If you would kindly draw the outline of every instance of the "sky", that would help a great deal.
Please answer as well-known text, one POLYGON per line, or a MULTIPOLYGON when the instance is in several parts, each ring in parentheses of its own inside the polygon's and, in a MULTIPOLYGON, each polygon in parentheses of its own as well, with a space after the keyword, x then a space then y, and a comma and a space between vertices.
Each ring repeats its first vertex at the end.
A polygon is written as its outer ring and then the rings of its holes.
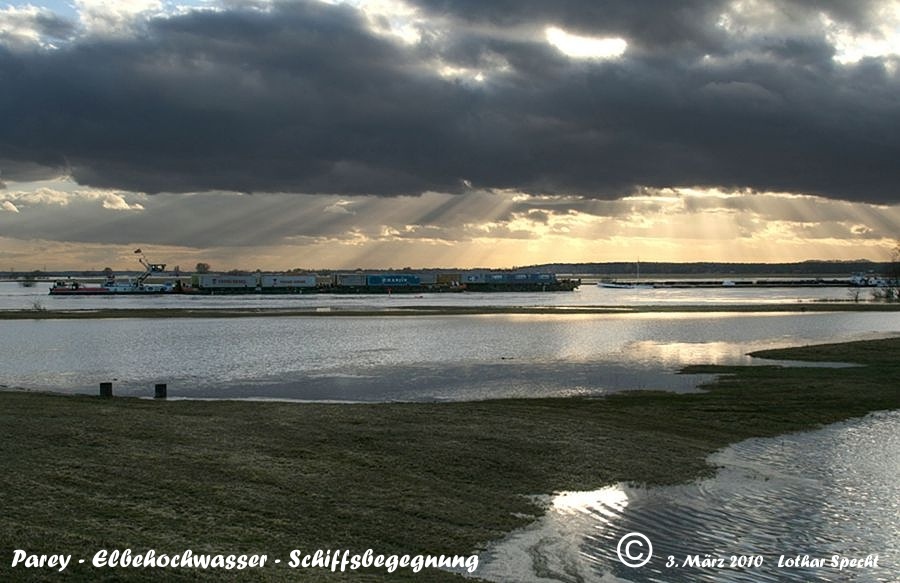
POLYGON ((0 2, 0 270, 135 268, 133 249, 142 248, 151 260, 190 269, 199 261, 218 269, 317 269, 463 267, 504 268, 550 262, 661 261, 784 262, 811 260, 890 260, 900 228, 900 0, 344 0, 194 0, 72 0, 0 2))

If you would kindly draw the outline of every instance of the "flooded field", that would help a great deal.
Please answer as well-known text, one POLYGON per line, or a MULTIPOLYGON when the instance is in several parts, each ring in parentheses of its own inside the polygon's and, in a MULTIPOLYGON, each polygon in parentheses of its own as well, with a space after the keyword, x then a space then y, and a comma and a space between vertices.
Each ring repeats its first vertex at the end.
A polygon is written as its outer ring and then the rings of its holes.
POLYGON ((551 498, 549 513, 534 526, 514 534, 483 555, 482 577, 502 583, 573 582, 735 582, 896 582, 896 565, 900 555, 900 483, 895 479, 900 469, 900 412, 886 412, 808 433, 744 441, 715 454, 710 461, 721 468, 715 478, 688 485, 645 489, 622 484, 592 492, 569 492, 551 498), (642 533, 652 542, 652 560, 637 569, 624 566, 616 554, 618 540, 632 532, 642 533), (840 569, 829 565, 836 554, 843 558, 877 558, 878 567, 840 569), (730 568, 731 556, 757 557, 758 567, 730 568), (699 567, 693 557, 703 560, 722 558, 725 566, 699 567), (805 557, 826 560, 825 567, 803 567, 805 557))
POLYGON ((760 364, 745 354, 751 350, 890 335, 900 330, 900 313, 833 313, 735 314, 726 313, 587 315, 501 315, 413 317, 354 317, 332 318, 299 317, 66 320, 22 320, 1 322, 0 347, 6 362, 0 374, 0 385, 68 392, 96 392, 99 382, 114 382, 117 395, 147 395, 154 383, 167 382, 172 397, 217 398, 267 398, 330 401, 419 401, 583 395, 599 395, 627 389, 692 390, 702 378, 674 373, 688 364, 760 364))

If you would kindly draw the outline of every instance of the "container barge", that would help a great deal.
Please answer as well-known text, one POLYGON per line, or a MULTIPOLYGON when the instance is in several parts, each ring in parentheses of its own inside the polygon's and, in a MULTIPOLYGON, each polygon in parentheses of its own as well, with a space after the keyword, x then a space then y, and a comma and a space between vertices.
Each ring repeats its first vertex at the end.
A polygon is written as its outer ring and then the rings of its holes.
POLYGON ((196 293, 209 294, 242 294, 251 293, 274 294, 306 294, 319 293, 352 294, 436 293, 489 292, 524 292, 574 291, 582 282, 577 279, 560 279, 553 273, 465 271, 451 273, 422 271, 397 273, 338 273, 325 275, 315 274, 258 274, 240 275, 218 274, 199 274, 192 277, 190 288, 196 293))
POLYGON ((430 293, 456 293, 468 291, 492 292, 551 291, 572 291, 581 284, 581 279, 558 279, 554 273, 536 273, 524 271, 498 271, 472 270, 455 272, 415 271, 405 270, 399 273, 380 273, 362 272, 318 274, 314 273, 194 274, 189 284, 179 278, 162 284, 148 282, 149 278, 165 272, 165 264, 149 263, 141 249, 135 249, 144 271, 133 280, 126 278, 118 279, 111 272, 100 285, 70 280, 57 280, 48 292, 52 295, 77 296, 155 294, 297 294, 323 293, 354 294, 430 293))

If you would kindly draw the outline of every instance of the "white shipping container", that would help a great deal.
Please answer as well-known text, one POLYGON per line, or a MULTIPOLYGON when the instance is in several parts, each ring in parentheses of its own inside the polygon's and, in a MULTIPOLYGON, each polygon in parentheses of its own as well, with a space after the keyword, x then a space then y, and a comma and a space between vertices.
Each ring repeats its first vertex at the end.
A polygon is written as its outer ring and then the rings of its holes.
POLYGON ((337 281, 339 286, 367 286, 366 275, 364 274, 359 274, 356 273, 352 274, 337 274, 337 281))
POLYGON ((242 276, 236 275, 221 275, 205 274, 199 276, 199 286, 202 288, 212 289, 247 288, 255 288, 257 285, 257 276, 253 275, 242 276))
POLYGON ((264 288, 304 288, 315 287, 317 283, 315 275, 263 275, 261 286, 264 288))
POLYGON ((437 274, 432 272, 424 272, 419 274, 420 281, 420 285, 433 285, 437 283, 437 274))

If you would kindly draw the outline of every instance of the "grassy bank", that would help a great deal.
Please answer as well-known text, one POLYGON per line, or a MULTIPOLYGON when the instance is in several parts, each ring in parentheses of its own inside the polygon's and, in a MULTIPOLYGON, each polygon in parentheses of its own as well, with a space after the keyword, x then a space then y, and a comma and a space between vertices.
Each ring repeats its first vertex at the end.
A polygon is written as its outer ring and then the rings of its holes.
MULTIPOLYGON (((853 361, 865 366, 843 369, 756 367, 693 367, 691 371, 724 373, 704 394, 634 392, 601 399, 541 399, 442 404, 335 405, 244 402, 165 402, 0 392, 0 493, 4 516, 0 524, 0 576, 4 581, 40 576, 10 567, 13 549, 69 554, 89 560, 96 550, 114 548, 179 553, 188 547, 196 552, 265 553, 286 559, 290 549, 372 549, 384 553, 468 553, 530 521, 541 509, 525 495, 592 489, 617 481, 672 483, 710 474, 705 458, 720 447, 753 436, 772 436, 900 406, 900 339, 765 352, 767 358, 853 361)), ((249 575, 254 580, 283 581, 392 580, 445 581, 462 580, 446 572, 337 574, 272 566, 249 575)), ((97 570, 70 564, 66 581, 160 579, 160 572, 97 570)), ((166 580, 229 580, 228 573, 165 571, 166 580)), ((44 570, 41 580, 56 580, 44 570)))

